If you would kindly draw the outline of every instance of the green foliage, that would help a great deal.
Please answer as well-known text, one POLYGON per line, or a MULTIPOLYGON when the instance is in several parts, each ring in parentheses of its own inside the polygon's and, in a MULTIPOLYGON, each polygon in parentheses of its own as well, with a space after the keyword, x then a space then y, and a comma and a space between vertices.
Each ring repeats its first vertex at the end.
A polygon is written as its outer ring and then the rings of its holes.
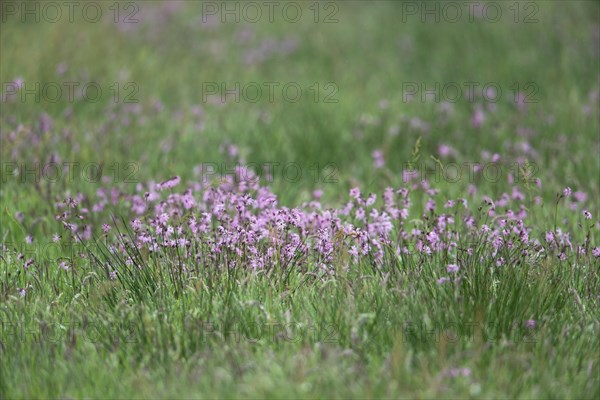
MULTIPOLYGON (((589 98, 598 91, 600 9, 598 2, 534 2, 539 9, 539 23, 512 23, 507 1, 501 22, 422 23, 418 16, 401 23, 401 2, 339 2, 338 24, 315 24, 309 17, 298 23, 220 24, 214 30, 199 23, 200 2, 182 2, 180 11, 170 14, 165 3, 141 2, 142 20, 130 28, 103 22, 22 23, 13 16, 0 24, 0 80, 3 85, 19 77, 32 84, 69 81, 98 82, 105 92, 99 102, 31 100, 0 103, 1 162, 45 163, 55 154, 63 162, 102 163, 105 174, 125 192, 133 193, 138 182, 160 181, 175 175, 192 180, 198 163, 222 163, 226 158, 218 148, 235 143, 247 163, 299 163, 304 174, 296 183, 276 173, 270 185, 284 205, 295 206, 311 199, 312 190, 322 188, 324 205, 346 201, 349 187, 366 184, 372 192, 403 185, 402 169, 419 164, 443 169, 447 162, 480 162, 482 151, 501 154, 508 169, 522 156, 515 181, 530 201, 529 216, 540 233, 562 225, 597 244, 598 228, 584 227, 567 207, 554 207, 564 186, 586 192, 596 221, 600 211, 598 102, 589 98), (477 104, 464 99, 452 104, 453 112, 445 118, 439 102, 403 101, 406 82, 427 83, 496 82, 505 92, 479 130, 470 123, 477 104), (296 82, 306 91, 298 102, 275 101, 211 103, 202 99, 204 83, 296 82), (264 63, 244 64, 243 53, 268 39, 297 39, 295 52, 271 55, 264 63), (513 100, 512 85, 535 82, 536 100, 522 113, 513 100), (329 82, 337 87, 336 103, 323 102, 329 82), (386 168, 373 167, 372 151, 382 150, 386 168), (458 154, 445 160, 437 149, 450 143, 458 154), (52 128, 45 132, 38 128, 44 113, 52 118, 52 128), (524 155, 514 149, 525 143, 536 151, 524 155), (320 89, 318 103, 309 89, 317 81, 320 89), (61 62, 68 66, 65 76, 56 74, 61 62), (414 125, 415 119, 429 123, 429 130, 414 125), (533 207, 534 196, 540 196, 541 206, 533 207), (130 94, 138 104, 122 102, 130 94), (239 39, 250 30, 249 43, 239 39), (538 188, 529 177, 542 179, 538 188), (113 85, 120 89, 115 103, 113 85), (35 144, 27 139, 34 130, 35 144)), ((102 235, 75 252, 67 246, 73 238, 61 238, 59 256, 48 259, 38 247, 35 269, 25 274, 15 251, 3 251, 0 260, 0 398, 162 397, 255 398, 500 398, 600 398, 600 276, 598 263, 526 260, 510 268, 499 269, 476 253, 467 260, 462 282, 438 284, 438 271, 448 260, 423 265, 415 258, 387 254, 386 268, 375 271, 371 265, 355 265, 349 272, 326 278, 312 273, 200 270, 190 279, 177 271, 176 252, 161 260, 127 247, 131 264, 113 253, 102 235), (58 268, 60 259, 70 262, 69 272, 58 268), (23 287, 33 287, 23 298, 14 293, 23 287), (111 281, 108 266, 118 272, 111 281)), ((0 193, 0 235, 3 243, 22 243, 29 234, 36 243, 45 243, 63 227, 56 221, 54 203, 77 193, 93 197, 100 184, 77 174, 73 180, 24 182, 2 171, 0 193)), ((498 183, 479 177, 434 185, 449 198, 463 197, 470 183, 481 193, 497 197, 511 190, 505 175, 498 183)), ((127 204, 111 205, 110 214, 126 216, 127 204)), ((119 234, 132 235, 123 221, 119 221, 119 234)), ((311 2, 302 3, 303 11, 309 16, 311 2)))

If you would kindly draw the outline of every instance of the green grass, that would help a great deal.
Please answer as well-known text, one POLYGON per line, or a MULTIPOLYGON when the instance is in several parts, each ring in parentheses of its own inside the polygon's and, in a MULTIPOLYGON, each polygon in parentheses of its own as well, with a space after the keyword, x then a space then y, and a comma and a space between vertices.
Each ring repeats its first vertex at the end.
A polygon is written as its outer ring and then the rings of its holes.
MULTIPOLYGON (((338 2, 337 24, 313 23, 309 2, 301 2, 306 18, 293 25, 278 17, 274 23, 220 24, 211 29, 200 25, 200 2, 185 2, 171 15, 162 2, 140 2, 139 22, 126 31, 109 22, 22 23, 13 16, 0 23, 0 80, 3 86, 21 76, 27 83, 98 82, 104 93, 98 102, 33 100, 0 102, 1 159, 0 236, 7 247, 0 258, 0 398, 160 397, 285 398, 600 398, 600 264, 590 256, 575 263, 549 258, 497 270, 489 260, 470 260, 460 285, 436 284, 447 258, 422 263, 417 255, 402 260, 391 257, 381 271, 363 263, 328 278, 297 271, 252 272, 202 269, 181 282, 165 275, 169 260, 161 260, 142 272, 128 275, 126 265, 109 258, 121 271, 116 281, 108 280, 93 258, 107 256, 104 245, 72 249, 67 237, 51 248, 51 235, 62 232, 55 203, 79 192, 92 200, 102 183, 83 179, 79 169, 74 179, 20 179, 7 173, 8 163, 43 164, 57 156, 60 162, 103 163, 110 185, 132 194, 138 182, 161 181, 178 174, 184 181, 195 179, 193 168, 202 163, 234 163, 219 148, 234 143, 247 163, 298 163, 304 173, 297 183, 284 178, 278 169, 269 185, 283 205, 296 207, 309 200, 314 189, 323 189, 323 204, 334 207, 347 201, 349 187, 360 186, 364 194, 402 186, 402 171, 420 140, 420 161, 434 168, 440 144, 450 145, 458 152, 441 163, 485 162, 481 152, 500 153, 504 172, 527 159, 543 185, 515 182, 526 196, 530 222, 538 238, 556 226, 571 232, 573 244, 589 237, 592 247, 599 245, 600 149, 598 102, 599 81, 600 3, 538 1, 537 24, 512 23, 511 2, 501 2, 505 16, 498 22, 423 23, 416 16, 403 23, 400 1, 338 2), (504 94, 479 130, 471 125, 472 112, 481 100, 453 102, 454 111, 444 119, 437 102, 404 101, 403 88, 409 82, 444 85, 451 82, 496 82, 504 94), (277 100, 216 105, 202 101, 203 82, 235 83, 296 82, 306 91, 298 103, 277 100), (267 39, 295 38, 298 47, 288 55, 274 54, 257 65, 244 65, 243 53, 267 39), (587 193, 593 224, 582 226, 581 210, 571 211, 563 199, 555 215, 556 194, 568 186, 587 193), (540 90, 522 113, 513 100, 514 82, 522 88, 530 81, 540 90), (335 83, 337 103, 315 102, 308 88, 317 82, 324 97, 327 83, 335 83), (37 260, 34 268, 25 272, 15 255, 26 252, 37 260), (386 168, 375 169, 371 154, 377 148, 384 152, 386 168), (65 272, 57 267, 62 259, 76 260, 77 268, 65 272), (50 115, 53 125, 46 133, 39 129, 42 114, 50 115), (137 105, 122 102, 135 83, 137 105), (431 125, 424 131, 410 124, 416 117, 431 125), (514 149, 525 141, 535 151, 527 153, 514 149), (450 376, 457 368, 469 368, 469 376, 450 376), (238 39, 245 30, 253 31, 247 44, 238 39), (64 76, 56 75, 59 63, 69 66, 64 76), (523 320, 537 320, 535 329, 525 328, 523 320), (115 81, 120 89, 118 103, 112 98, 115 81), (31 287, 25 297, 19 297, 16 288, 31 287), (518 133, 526 128, 534 132, 528 138, 518 133), (23 243, 29 234, 35 242, 23 243)), ((470 184, 495 199, 512 190, 505 173, 497 183, 481 177, 434 184, 444 198, 465 197, 470 184)), ((109 205, 95 223, 110 221, 110 215, 129 217, 127 204, 109 205)), ((473 214, 481 203, 469 200, 473 214)))
MULTIPOLYGON (((394 270, 384 277, 373 276, 372 269, 359 266, 345 277, 305 283, 295 275, 283 291, 276 276, 238 274, 231 278, 206 271, 194 282, 190 282, 176 300, 166 283, 160 295, 140 301, 131 291, 120 289, 119 285, 105 285, 88 276, 87 285, 72 293, 66 283, 60 296, 51 292, 34 299, 12 300, 3 317, 13 324, 2 331, 7 339, 2 371, 8 396, 41 397, 129 396, 286 397, 406 397, 465 396, 552 397, 558 394, 568 397, 593 397, 598 387, 593 375, 598 374, 596 333, 598 320, 591 303, 579 305, 568 292, 586 287, 585 277, 545 270, 527 267, 503 271, 494 276, 484 274, 487 264, 467 273, 467 285, 439 290, 431 271, 394 270), (445 376, 449 368, 470 368, 471 376, 455 378, 445 376), (517 325, 517 321, 534 317, 540 322, 535 331, 517 325)), ((596 289, 599 283, 597 273, 590 276, 596 289)))

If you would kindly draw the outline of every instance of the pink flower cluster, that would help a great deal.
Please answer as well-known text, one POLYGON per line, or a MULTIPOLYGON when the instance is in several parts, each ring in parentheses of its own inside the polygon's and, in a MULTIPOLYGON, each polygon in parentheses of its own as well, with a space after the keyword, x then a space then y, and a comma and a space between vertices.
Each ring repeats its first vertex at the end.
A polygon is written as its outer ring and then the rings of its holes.
MULTIPOLYGON (((138 254, 169 254, 183 272, 202 266, 208 268, 295 269, 306 271, 316 267, 321 273, 332 274, 360 263, 368 263, 376 268, 403 264, 410 258, 420 263, 439 265, 439 284, 451 281, 458 282, 466 266, 484 262, 494 267, 516 266, 531 262, 537 257, 554 255, 560 260, 571 254, 581 256, 590 253, 595 257, 600 256, 598 248, 590 248, 590 242, 580 243, 576 252, 568 234, 559 230, 546 234, 545 242, 530 238, 533 230, 524 223, 527 215, 520 203, 517 212, 509 209, 509 200, 486 198, 483 210, 478 214, 471 213, 465 199, 438 199, 439 195, 425 183, 401 189, 386 188, 379 202, 376 194, 363 195, 357 187, 349 191, 349 202, 338 208, 326 208, 316 199, 295 208, 280 206, 277 198, 268 187, 260 186, 252 171, 239 167, 234 176, 229 176, 216 186, 194 183, 178 192, 173 190, 180 182, 178 176, 158 184, 139 185, 137 195, 125 196, 133 216, 127 228, 132 235, 120 234, 113 246, 127 259, 126 264, 144 268, 140 259, 132 260, 126 249, 130 244, 139 250, 138 254), (420 215, 419 222, 409 220, 409 215, 420 215)), ((82 241, 90 238, 90 224, 79 225, 90 219, 89 210, 79 207, 80 198, 66 200, 62 206, 66 211, 57 218, 82 241)), ((101 203, 109 202, 105 190, 98 192, 101 203)), ((102 231, 106 236, 111 230, 111 225, 103 224, 102 231)))

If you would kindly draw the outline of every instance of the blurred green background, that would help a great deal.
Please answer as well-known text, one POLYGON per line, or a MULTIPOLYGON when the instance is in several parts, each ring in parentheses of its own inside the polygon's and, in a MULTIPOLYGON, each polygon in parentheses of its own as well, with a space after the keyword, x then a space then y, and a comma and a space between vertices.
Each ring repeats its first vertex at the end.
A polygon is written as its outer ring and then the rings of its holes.
MULTIPOLYGON (((164 180, 174 175, 198 181, 198 164, 226 162, 265 163, 298 164, 303 176, 296 181, 293 167, 285 177, 281 168, 276 169, 271 185, 283 203, 292 205, 310 199, 313 189, 324 189, 324 201, 332 203, 345 198, 349 187, 359 185, 370 191, 402 185, 402 172, 421 136, 421 159, 432 169, 436 164, 429 156, 456 163, 490 162, 491 154, 500 153, 505 168, 499 182, 464 177, 454 184, 441 180, 437 186, 449 196, 461 195, 471 183, 493 198, 511 190, 506 175, 516 163, 535 163, 535 177, 543 181, 536 193, 549 200, 566 185, 587 193, 589 199, 599 198, 598 119, 600 7, 596 1, 482 2, 480 7, 460 5, 460 18, 446 3, 371 1, 277 3, 270 16, 268 7, 259 2, 260 17, 243 2, 160 1, 91 3, 102 10, 102 18, 93 23, 86 20, 82 5, 74 10, 72 23, 64 6, 56 23, 55 13, 42 2, 31 2, 15 11, 4 0, 1 33, 1 78, 4 95, 20 78, 25 86, 1 104, 2 161, 48 164, 49 160, 105 163, 104 173, 126 191, 133 192, 135 184, 122 181, 164 180), (206 96, 214 84, 231 90, 236 86, 257 85, 264 89, 257 102, 228 93, 206 96), (68 82, 76 82, 81 87, 92 82, 102 89, 97 101, 68 98, 68 82), (300 86, 303 96, 296 102, 286 101, 282 88, 287 82, 300 86), (481 92, 486 83, 501 89, 496 102, 486 101, 481 92), (372 152, 379 149, 385 161, 385 168, 375 168, 372 152), (35 9, 37 3, 40 21, 23 14, 26 6, 35 9), (461 88, 461 99, 444 103, 453 93, 454 84, 461 88), (58 101, 52 102, 52 85, 65 89, 58 101), (424 99, 425 90, 437 87, 438 99, 424 99), (267 82, 276 82, 273 102, 268 99, 267 82), (475 128, 472 120, 481 109, 484 123, 475 128), (531 102, 525 104, 514 102, 518 90, 531 102), (474 98, 468 98, 468 81, 477 85, 474 98), (238 157, 227 156, 227 145, 238 147, 238 157), (416 84, 419 89, 411 101, 406 95, 416 84), (439 150, 442 144, 451 148, 447 155, 439 150), (291 22, 300 6, 298 22, 291 22)), ((12 177, 5 167, 3 199, 10 204, 33 185, 12 177)), ((62 189, 92 194, 100 185, 88 182, 78 174, 75 182, 63 183, 62 189)), ((252 86, 248 87, 247 97, 255 97, 252 86)), ((87 20, 95 17, 90 7, 87 20)), ((94 87, 87 94, 96 97, 94 87)))
MULTIPOLYGON (((216 166, 226 175, 235 164, 295 166, 285 175, 280 166, 270 180, 257 169, 284 206, 297 206, 321 195, 324 206, 340 207, 348 201, 348 190, 358 185, 363 193, 410 185, 403 180, 409 161, 421 169, 462 165, 462 178, 454 182, 429 175, 442 199, 468 198, 470 209, 453 216, 474 216, 484 194, 495 200, 520 192, 504 205, 527 204, 532 241, 559 226, 573 242, 596 246, 599 229, 600 163, 599 110, 600 2, 592 1, 420 2, 382 1, 275 2, 271 19, 265 2, 138 1, 81 1, 71 13, 64 2, 0 0, 0 236, 2 240, 0 322, 36 329, 49 321, 71 321, 106 329, 96 340, 36 341, 34 336, 8 342, 0 336, 0 397, 36 397, 298 397, 466 397, 597 397, 597 259, 576 255, 576 262, 556 260, 553 255, 524 261, 520 268, 494 268, 487 259, 466 272, 462 286, 439 285, 437 279, 446 266, 432 261, 388 274, 365 264, 323 282, 300 274, 289 274, 293 292, 275 274, 244 276, 245 271, 194 277, 180 297, 167 290, 140 302, 127 287, 100 277, 95 264, 65 251, 60 258, 78 260, 67 272, 40 250, 64 229, 55 219, 58 202, 81 193, 82 206, 92 209, 102 189, 111 198, 104 212, 90 213, 88 220, 98 228, 114 214, 128 218, 131 206, 126 195, 147 190, 147 183, 180 175, 185 183, 201 181, 201 165, 216 166), (336 344, 310 337, 293 344, 269 339, 257 343, 239 342, 215 334, 206 342, 189 324, 213 318, 226 333, 233 324, 262 321, 297 321, 306 326, 334 328, 336 344), (488 341, 482 328, 467 340, 405 340, 404 323, 422 323, 424 331, 472 320, 499 332, 522 332, 530 318, 538 323, 533 342, 511 337, 488 341), (473 163, 495 163, 503 172, 497 181, 466 170, 473 163), (102 165, 104 180, 85 179, 85 166, 102 165), (17 254, 28 251, 41 261, 26 271, 17 254), (297 101, 286 101, 283 86, 300 87, 303 96, 297 101), (43 167, 78 163, 73 175, 43 167), (555 196, 568 185, 577 194, 557 202, 555 196), (142 340, 120 344, 134 326, 142 340), (526 180, 508 176, 528 164, 526 180), (235 101, 235 85, 250 88, 235 101), (483 85, 498 88, 496 102, 492 91, 482 92, 483 85), (250 100, 257 86, 264 89, 257 101, 250 100), (585 223, 582 210, 588 208, 594 219, 585 223), (276 84, 272 102, 265 87, 276 84), (452 99, 455 87, 461 88, 461 99, 452 99), (248 4, 259 4, 259 18, 248 4), (466 87, 471 84, 477 87, 471 97, 466 87), (226 90, 207 96, 215 86, 226 90), (425 96, 431 88, 439 98, 425 96), (293 180, 298 166, 303 176, 293 180)), ((427 220, 419 214, 429 195, 417 189, 406 230, 427 220)))

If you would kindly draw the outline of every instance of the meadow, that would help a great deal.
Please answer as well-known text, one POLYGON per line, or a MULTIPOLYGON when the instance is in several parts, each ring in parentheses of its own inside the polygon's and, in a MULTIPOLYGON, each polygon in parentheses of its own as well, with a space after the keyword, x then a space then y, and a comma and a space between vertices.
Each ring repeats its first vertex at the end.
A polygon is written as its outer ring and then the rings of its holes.
POLYGON ((600 398, 600 3, 593 1, 506 1, 456 2, 358 1, 329 2, 111 1, 58 2, 1 0, 0 9, 0 398, 600 398))

